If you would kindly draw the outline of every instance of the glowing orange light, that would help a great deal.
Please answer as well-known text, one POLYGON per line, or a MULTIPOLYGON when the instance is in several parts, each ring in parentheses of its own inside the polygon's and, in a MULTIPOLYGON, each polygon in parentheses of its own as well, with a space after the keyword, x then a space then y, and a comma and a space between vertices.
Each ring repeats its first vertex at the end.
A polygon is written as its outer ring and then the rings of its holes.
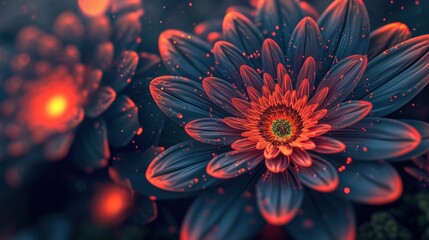
POLYGON ((56 96, 52 96, 48 101, 46 105, 46 112, 49 116, 53 117, 57 117, 63 115, 67 108, 67 99, 62 95, 54 95, 56 96))
POLYGON ((344 189, 344 193, 347 194, 351 193, 350 192, 350 188, 349 187, 345 187, 344 189))
POLYGON ((124 218, 126 212, 132 204, 132 196, 130 191, 124 188, 117 186, 112 185, 108 185, 101 188, 93 200, 93 216, 95 221, 102 224, 115 224, 121 222, 124 218))
POLYGON ((82 12, 86 15, 90 16, 94 16, 102 14, 106 11, 110 3, 110 1, 108 0, 78 0, 78 4, 82 12))

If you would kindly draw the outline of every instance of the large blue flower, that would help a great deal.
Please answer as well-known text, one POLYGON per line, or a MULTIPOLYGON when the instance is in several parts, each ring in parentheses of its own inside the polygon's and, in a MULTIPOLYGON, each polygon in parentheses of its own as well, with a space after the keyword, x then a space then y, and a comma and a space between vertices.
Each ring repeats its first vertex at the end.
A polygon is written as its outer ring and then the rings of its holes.
POLYGON ((214 37, 214 47, 198 37, 178 30, 169 30, 161 34, 158 42, 164 64, 172 75, 159 77, 152 81, 150 88, 153 98, 164 113, 185 128, 192 140, 180 143, 168 149, 153 160, 146 173, 148 180, 156 186, 165 190, 182 192, 205 190, 196 200, 185 218, 181 233, 183 239, 222 238, 242 239, 254 234, 262 223, 261 212, 264 219, 273 224, 282 225, 288 223, 287 227, 295 237, 306 239, 353 239, 355 230, 353 213, 349 200, 370 204, 384 204, 395 200, 402 194, 402 182, 396 171, 388 163, 377 161, 381 159, 394 159, 410 152, 419 145, 421 138, 417 130, 408 123, 382 117, 395 111, 405 104, 426 86, 429 80, 429 35, 411 38, 407 26, 398 23, 387 25, 371 33, 368 16, 363 2, 358 0, 340 0, 333 2, 317 21, 308 16, 312 11, 293 0, 262 0, 257 3, 256 16, 241 9, 231 9, 222 21, 222 34, 214 37))

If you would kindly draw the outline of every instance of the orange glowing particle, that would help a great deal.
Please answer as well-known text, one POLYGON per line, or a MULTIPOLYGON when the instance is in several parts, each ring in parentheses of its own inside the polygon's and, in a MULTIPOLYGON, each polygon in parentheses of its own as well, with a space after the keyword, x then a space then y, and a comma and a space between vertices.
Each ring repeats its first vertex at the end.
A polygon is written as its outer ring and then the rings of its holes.
POLYGON ((347 194, 351 193, 350 192, 350 188, 349 187, 345 187, 344 189, 344 193, 347 194))
POLYGON ((126 212, 131 205, 132 201, 131 193, 127 189, 117 186, 110 185, 102 188, 98 192, 93 200, 93 216, 96 221, 103 224, 114 224, 121 221, 124 217, 126 212))
POLYGON ((47 115, 53 117, 53 118, 63 115, 67 108, 67 99, 62 95, 54 95, 56 96, 52 96, 47 102, 46 107, 46 111, 47 115))
POLYGON ((81 11, 86 15, 90 16, 94 16, 102 14, 106 11, 110 3, 110 1, 108 0, 78 0, 78 4, 80 8, 81 11))

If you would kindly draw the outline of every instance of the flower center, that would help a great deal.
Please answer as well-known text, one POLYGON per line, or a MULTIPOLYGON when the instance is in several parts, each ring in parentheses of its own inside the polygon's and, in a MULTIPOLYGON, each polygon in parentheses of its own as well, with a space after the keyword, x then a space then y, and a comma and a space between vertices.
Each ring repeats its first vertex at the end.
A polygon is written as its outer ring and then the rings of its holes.
POLYGON ((285 145, 293 141, 298 138, 301 133, 303 126, 303 122, 298 112, 290 107, 283 105, 276 105, 268 108, 261 114, 259 123, 258 127, 261 134, 266 140, 276 146, 285 145))
POLYGON ((292 124, 288 121, 284 119, 278 119, 273 121, 271 126, 271 130, 276 137, 281 138, 289 137, 292 133, 292 124))

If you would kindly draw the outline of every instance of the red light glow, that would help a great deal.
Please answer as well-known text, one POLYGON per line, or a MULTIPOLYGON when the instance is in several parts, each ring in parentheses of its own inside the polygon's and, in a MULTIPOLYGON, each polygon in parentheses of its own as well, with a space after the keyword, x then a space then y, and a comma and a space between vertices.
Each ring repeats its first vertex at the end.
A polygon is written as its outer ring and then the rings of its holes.
POLYGON ((108 7, 109 7, 110 1, 108 0, 78 0, 78 4, 81 11, 86 15, 91 16, 95 16, 99 15, 104 14, 108 7))

